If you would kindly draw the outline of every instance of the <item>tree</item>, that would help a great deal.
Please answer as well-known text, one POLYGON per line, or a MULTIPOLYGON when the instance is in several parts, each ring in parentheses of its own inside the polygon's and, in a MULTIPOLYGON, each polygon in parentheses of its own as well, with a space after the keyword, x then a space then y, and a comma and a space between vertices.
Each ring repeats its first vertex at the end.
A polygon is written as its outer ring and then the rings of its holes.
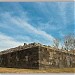
POLYGON ((74 38, 74 43, 73 41, 74 48, 75 50, 75 36, 74 38))
POLYGON ((64 41, 65 49, 68 50, 73 50, 75 47, 75 39, 74 35, 70 34, 72 35, 69 35, 65 36, 64 41))
POLYGON ((54 39, 54 47, 58 49, 59 44, 59 40, 58 39, 54 39))

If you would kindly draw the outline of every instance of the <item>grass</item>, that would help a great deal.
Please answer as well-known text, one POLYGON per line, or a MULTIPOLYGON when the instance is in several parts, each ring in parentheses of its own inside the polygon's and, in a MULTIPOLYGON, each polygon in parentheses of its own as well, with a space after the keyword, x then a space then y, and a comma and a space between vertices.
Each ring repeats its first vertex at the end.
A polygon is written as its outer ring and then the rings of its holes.
POLYGON ((42 70, 30 69, 24 69, 12 68, 4 68, 0 67, 0 73, 75 73, 75 68, 68 68, 56 69, 52 69, 42 70))

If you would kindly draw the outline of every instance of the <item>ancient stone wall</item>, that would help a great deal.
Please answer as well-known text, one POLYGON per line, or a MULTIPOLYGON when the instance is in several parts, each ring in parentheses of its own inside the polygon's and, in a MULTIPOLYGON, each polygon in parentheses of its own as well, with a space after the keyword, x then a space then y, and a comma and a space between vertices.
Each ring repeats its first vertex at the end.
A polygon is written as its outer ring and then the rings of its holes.
POLYGON ((1 55, 0 58, 0 66, 3 67, 9 67, 22 68, 33 68, 38 69, 39 67, 38 59, 39 61, 38 52, 38 47, 32 47, 34 48, 29 48, 24 50, 18 51, 13 52, 1 55))
POLYGON ((48 48, 44 47, 40 47, 39 56, 39 68, 42 69, 55 68, 66 68, 75 67, 75 55, 66 53, 64 52, 58 51, 60 50, 55 50, 48 48))
POLYGON ((0 65, 1 67, 5 67, 20 68, 35 69, 41 69, 56 68, 71 68, 75 67, 75 54, 73 53, 67 53, 67 51, 65 51, 53 48, 49 46, 44 45, 37 43, 39 44, 33 43, 27 45, 25 42, 23 46, 19 46, 15 48, 12 48, 8 50, 0 52, 0 65))

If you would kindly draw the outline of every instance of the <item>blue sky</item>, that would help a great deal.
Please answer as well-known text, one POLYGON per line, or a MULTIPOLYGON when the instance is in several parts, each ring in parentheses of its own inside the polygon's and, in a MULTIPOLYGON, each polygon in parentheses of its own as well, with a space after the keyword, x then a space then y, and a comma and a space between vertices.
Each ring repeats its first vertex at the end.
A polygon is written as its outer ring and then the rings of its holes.
POLYGON ((1 3, 0 1, 0 50, 9 49, 7 48, 15 47, 19 45, 23 45, 24 42, 29 43, 33 42, 37 42, 48 45, 53 45, 53 41, 55 38, 59 38, 59 39, 63 40, 63 37, 68 34, 74 33, 74 15, 75 17, 74 12, 74 3, 72 2, 25 2, 21 3, 17 2, 11 3, 9 2, 5 3, 1 3))

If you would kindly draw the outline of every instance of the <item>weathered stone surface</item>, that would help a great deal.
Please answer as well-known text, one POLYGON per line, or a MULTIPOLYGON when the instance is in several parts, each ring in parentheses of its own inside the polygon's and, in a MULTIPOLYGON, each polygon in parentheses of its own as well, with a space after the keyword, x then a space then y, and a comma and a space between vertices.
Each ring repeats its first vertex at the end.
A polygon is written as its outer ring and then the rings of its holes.
POLYGON ((3 67, 7 67, 22 68, 28 68, 37 69, 41 69, 56 68, 60 68, 71 67, 75 67, 75 57, 74 53, 69 53, 71 52, 67 53, 66 51, 58 50, 49 46, 43 45, 39 43, 35 43, 27 44, 25 42, 23 46, 17 46, 19 47, 9 49, 5 51, 0 52, 0 66, 3 67))
POLYGON ((58 50, 52 50, 54 49, 44 47, 40 47, 40 51, 39 54, 40 52, 39 57, 39 61, 40 61, 39 65, 40 69, 43 68, 41 69, 55 68, 60 68, 71 67, 75 67, 75 55, 63 52, 59 51, 60 50, 56 51, 58 50))

